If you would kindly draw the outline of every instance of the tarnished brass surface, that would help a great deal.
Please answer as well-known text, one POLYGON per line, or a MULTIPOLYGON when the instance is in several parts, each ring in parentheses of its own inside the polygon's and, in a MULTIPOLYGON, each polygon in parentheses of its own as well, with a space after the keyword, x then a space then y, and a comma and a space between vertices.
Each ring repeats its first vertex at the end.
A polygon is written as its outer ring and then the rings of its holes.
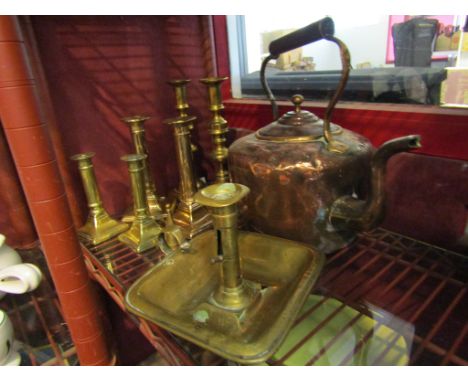
POLYGON ((186 236, 190 238, 211 227, 211 217, 206 208, 199 204, 194 200, 194 196, 197 191, 197 187, 194 172, 193 159, 190 147, 190 134, 189 127, 197 118, 186 116, 166 120, 165 123, 173 128, 176 148, 176 155, 179 173, 179 189, 177 195, 177 204, 173 218, 175 223, 179 225, 184 229, 186 236))
POLYGON ((221 264, 213 260, 217 255, 217 239, 215 231, 208 231, 194 238, 191 243, 190 253, 178 253, 165 259, 132 285, 126 296, 126 305, 129 310, 184 338, 225 358, 244 364, 255 364, 270 358, 283 341, 316 280, 323 265, 324 257, 310 247, 287 240, 249 232, 238 232, 238 247, 240 258, 240 268, 244 282, 250 284, 257 293, 256 298, 246 309, 235 311, 223 308, 213 301, 214 294, 218 292, 222 283, 221 264))
POLYGON ((168 247, 167 251, 163 245, 161 248, 166 254, 172 254, 176 251, 180 249, 189 250, 190 245, 186 238, 186 234, 180 226, 174 223, 172 216, 172 210, 170 205, 166 203, 166 219, 163 231, 164 244, 168 247))
POLYGON ((188 113, 189 105, 187 101, 187 96, 186 87, 189 82, 190 84, 190 79, 179 79, 177 80, 172 80, 168 82, 174 89, 176 100, 176 109, 179 113, 179 117, 187 117, 188 113))
MULTIPOLYGON (((188 113, 189 105, 187 99, 187 93, 186 88, 188 83, 191 81, 187 79, 179 79, 177 80, 172 80, 168 82, 171 86, 173 86, 176 98, 176 109, 179 113, 179 117, 189 117, 188 113)), ((199 169, 195 162, 195 156, 199 149, 193 141, 192 136, 194 129, 194 123, 191 123, 188 125, 190 133, 190 143, 193 161, 193 171, 195 179, 197 185, 197 189, 199 189, 205 185, 205 180, 199 177, 200 173, 199 169)))
POLYGON ((78 229, 79 236, 95 245, 99 244, 127 230, 129 225, 117 221, 111 218, 103 206, 96 180, 92 158, 95 154, 91 152, 77 154, 71 157, 71 159, 78 162, 78 168, 81 176, 89 210, 88 218, 84 226, 78 229))
MULTIPOLYGON (((144 173, 144 182, 146 197, 150 215, 158 220, 163 219, 163 213, 159 201, 153 176, 152 175, 149 160, 149 156, 145 137, 144 122, 151 118, 146 116, 137 116, 126 117, 122 119, 130 127, 135 153, 146 155, 144 173)), ((134 218, 133 213, 126 213, 122 220, 125 222, 132 222, 134 218)))
POLYGON ((133 211, 134 219, 129 230, 118 237, 120 241, 127 245, 136 252, 139 253, 154 247, 158 247, 158 242, 159 236, 162 232, 161 228, 155 220, 149 213, 147 201, 147 195, 145 191, 145 180, 144 175, 146 155, 142 154, 131 154, 120 158, 127 163, 129 171, 134 206, 133 211))
POLYGON ((216 183, 223 183, 231 181, 227 166, 227 161, 228 151, 226 147, 226 135, 228 131, 228 125, 226 120, 222 117, 221 112, 224 108, 221 95, 221 83, 227 79, 227 77, 211 77, 199 80, 204 84, 207 85, 210 105, 210 109, 213 114, 213 118, 210 124, 210 132, 214 146, 214 150, 211 156, 217 165, 216 174, 216 183))
POLYGON ((217 256, 212 261, 222 263, 221 282, 218 289, 213 295, 213 303, 225 309, 232 311, 241 311, 245 309, 259 297, 260 286, 244 280, 242 277, 238 247, 238 219, 237 202, 248 194, 249 189, 243 185, 230 183, 225 183, 221 184, 214 184, 203 189, 195 195, 195 200, 199 203, 209 208, 213 218, 214 229, 216 233, 217 241, 217 256))

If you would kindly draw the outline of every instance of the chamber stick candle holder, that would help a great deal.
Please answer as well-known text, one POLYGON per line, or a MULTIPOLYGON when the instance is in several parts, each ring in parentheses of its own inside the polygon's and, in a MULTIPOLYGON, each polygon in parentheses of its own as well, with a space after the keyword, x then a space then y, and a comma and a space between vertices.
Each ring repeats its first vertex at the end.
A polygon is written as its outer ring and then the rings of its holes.
POLYGON ((238 212, 237 203, 249 193, 249 188, 239 184, 229 183, 215 184, 207 187, 198 192, 195 196, 195 200, 200 204, 208 207, 212 215, 214 227, 218 243, 217 257, 213 257, 213 263, 221 263, 221 276, 222 280, 218 289, 213 295, 213 302, 217 305, 225 309, 235 311, 241 311, 250 305, 258 295, 258 288, 254 284, 246 282, 242 276, 240 258, 238 246, 238 212))
MULTIPOLYGON (((163 220, 163 211, 160 204, 150 166, 149 157, 145 135, 144 122, 151 118, 150 117, 137 115, 135 116, 126 117, 122 119, 130 127, 135 153, 138 154, 146 155, 145 163, 145 167, 143 171, 144 175, 144 186, 149 212, 151 216, 158 220, 163 220)), ((126 213, 122 220, 125 222, 133 222, 134 216, 130 213, 126 213)))
POLYGON ((190 147, 190 131, 189 126, 193 124, 197 117, 186 116, 166 120, 165 123, 173 128, 176 148, 176 155, 179 173, 179 189, 177 195, 177 203, 173 219, 176 224, 182 227, 189 238, 193 237, 211 226, 211 218, 207 209, 195 202, 194 196, 197 191, 197 187, 194 173, 194 169, 192 153, 190 147))
POLYGON ((213 160, 217 163, 216 176, 216 183, 223 183, 231 181, 227 166, 227 162, 228 150, 226 146, 226 135, 228 131, 228 125, 226 120, 222 117, 221 112, 224 108, 222 101, 220 86, 228 77, 211 77, 199 80, 208 87, 208 91, 210 106, 210 110, 213 114, 212 120, 210 123, 210 132, 214 146, 214 150, 212 154, 213 160))
POLYGON ((149 213, 147 201, 147 195, 145 191, 145 181, 144 176, 146 156, 143 154, 130 154, 120 158, 127 163, 130 177, 133 200, 133 213, 134 219, 129 230, 119 236, 119 240, 130 247, 135 252, 140 253, 152 248, 158 247, 159 237, 162 231, 161 228, 155 220, 149 213))
POLYGON ((104 208, 100 195, 93 166, 92 159, 95 154, 91 152, 87 152, 72 156, 71 159, 77 162, 83 185, 86 196, 89 212, 87 220, 84 226, 78 229, 78 235, 85 240, 91 242, 94 246, 107 240, 120 234, 128 229, 128 225, 112 219, 104 208))

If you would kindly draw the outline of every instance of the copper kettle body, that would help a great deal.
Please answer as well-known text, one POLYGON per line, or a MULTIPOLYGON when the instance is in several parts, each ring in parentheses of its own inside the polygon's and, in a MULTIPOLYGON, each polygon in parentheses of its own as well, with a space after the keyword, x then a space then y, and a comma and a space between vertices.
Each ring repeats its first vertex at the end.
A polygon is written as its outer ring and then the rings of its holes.
MULTIPOLYGON (((326 18, 271 43, 270 48, 271 55, 266 60, 306 42, 312 42, 323 38, 336 43, 340 48, 343 70, 341 81, 328 106, 323 120, 309 112, 301 109, 302 96, 293 96, 294 110, 287 113, 274 122, 234 142, 229 149, 228 164, 233 181, 248 186, 251 191, 247 198, 244 218, 251 228, 260 232, 310 244, 320 251, 330 253, 348 244, 360 230, 368 230, 380 223, 384 214, 385 201, 384 184, 386 164, 391 155, 420 147, 420 136, 412 135, 388 141, 376 150, 366 138, 330 122, 331 113, 346 84, 350 68, 349 53, 344 43, 333 36, 333 23, 330 18, 326 18), (312 37, 304 39, 305 31, 312 37), (298 31, 299 41, 293 37, 298 31)), ((275 102, 264 77, 265 61, 262 67, 262 83, 272 103, 275 116, 275 102)))

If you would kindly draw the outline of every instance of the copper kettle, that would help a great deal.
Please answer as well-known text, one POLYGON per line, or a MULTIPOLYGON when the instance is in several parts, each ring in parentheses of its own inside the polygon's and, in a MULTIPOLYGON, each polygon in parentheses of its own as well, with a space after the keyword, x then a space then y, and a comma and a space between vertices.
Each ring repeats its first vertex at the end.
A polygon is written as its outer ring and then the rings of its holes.
POLYGON ((270 54, 263 62, 261 70, 261 82, 272 104, 275 121, 253 133, 237 140, 229 148, 228 164, 233 181, 248 186, 252 192, 246 199, 245 218, 252 229, 265 233, 308 243, 324 253, 330 253, 348 244, 359 231, 372 229, 380 223, 384 215, 384 181, 387 161, 392 155, 420 147, 420 137, 415 134, 387 141, 376 151, 366 138, 330 122, 332 112, 345 87, 350 71, 350 54, 345 44, 334 36, 334 22, 328 17, 274 41, 269 46, 270 54), (265 78, 265 69, 268 61, 287 51, 323 39, 338 44, 343 68, 340 82, 326 109, 323 121, 311 113, 301 109, 302 96, 296 95, 291 98, 295 108, 278 119, 276 103, 265 78))

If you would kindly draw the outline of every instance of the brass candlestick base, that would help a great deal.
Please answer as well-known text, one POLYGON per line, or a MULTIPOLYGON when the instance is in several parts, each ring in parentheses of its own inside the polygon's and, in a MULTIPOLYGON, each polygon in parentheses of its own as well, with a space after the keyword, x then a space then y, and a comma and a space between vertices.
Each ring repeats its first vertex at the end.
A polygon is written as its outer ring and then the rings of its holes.
POLYGON ((150 217, 142 219, 135 219, 132 224, 130 230, 118 236, 118 240, 130 247, 134 252, 140 253, 152 248, 156 248, 159 246, 158 239, 162 231, 160 226, 150 217))
MULTIPOLYGON (((151 171, 149 163, 147 146, 145 137, 144 122, 151 118, 150 117, 142 116, 136 116, 126 117, 122 119, 130 127, 135 153, 145 155, 147 156, 144 162, 143 178, 144 176, 144 188, 146 195, 146 201, 148 208, 149 214, 157 220, 163 220, 165 216, 161 207, 157 194, 154 180, 151 171)), ((125 213, 122 219, 123 222, 133 222, 135 218, 133 214, 133 208, 129 208, 125 213)))
POLYGON ((198 234, 208 229, 212 226, 212 219, 207 209, 203 206, 193 201, 187 203, 184 201, 179 201, 175 210, 173 218, 174 223, 182 227, 186 236, 191 239, 198 234))
POLYGON ((138 253, 145 251, 151 248, 158 247, 159 236, 162 232, 161 228, 150 215, 147 204, 147 196, 144 189, 144 172, 146 155, 141 154, 131 154, 120 158, 127 163, 130 175, 133 199, 134 207, 133 214, 135 217, 129 230, 119 236, 119 240, 130 247, 133 250, 138 253))
POLYGON ((106 211, 99 213, 90 213, 84 226, 78 229, 78 236, 88 241, 92 242, 93 246, 106 241, 128 230, 128 225, 111 218, 106 211))
POLYGON ((217 257, 213 258, 214 263, 218 262, 222 263, 222 281, 218 290, 215 291, 212 297, 212 302, 219 307, 232 311, 241 311, 245 309, 249 306, 259 297, 260 285, 243 279, 240 264, 240 259, 238 250, 237 207, 237 202, 248 194, 249 189, 243 185, 231 183, 225 183, 223 184, 214 184, 203 189, 195 195, 195 199, 199 204, 207 206, 212 214, 214 226, 218 243, 217 257))
POLYGON ((78 229, 78 236, 95 245, 99 244, 107 240, 120 234, 128 229, 128 225, 117 221, 111 218, 103 207, 97 184, 92 161, 93 153, 89 152, 75 155, 70 158, 78 163, 78 167, 82 180, 90 211, 86 222, 84 226, 78 229))
POLYGON ((207 209, 196 202, 193 197, 197 190, 197 186, 195 180, 193 160, 192 153, 190 147, 190 127, 197 118, 185 116, 166 120, 165 123, 173 128, 176 147, 177 161, 180 179, 178 192, 176 194, 177 200, 176 209, 173 217, 174 223, 181 226, 188 238, 192 238, 212 226, 211 217, 207 209))

